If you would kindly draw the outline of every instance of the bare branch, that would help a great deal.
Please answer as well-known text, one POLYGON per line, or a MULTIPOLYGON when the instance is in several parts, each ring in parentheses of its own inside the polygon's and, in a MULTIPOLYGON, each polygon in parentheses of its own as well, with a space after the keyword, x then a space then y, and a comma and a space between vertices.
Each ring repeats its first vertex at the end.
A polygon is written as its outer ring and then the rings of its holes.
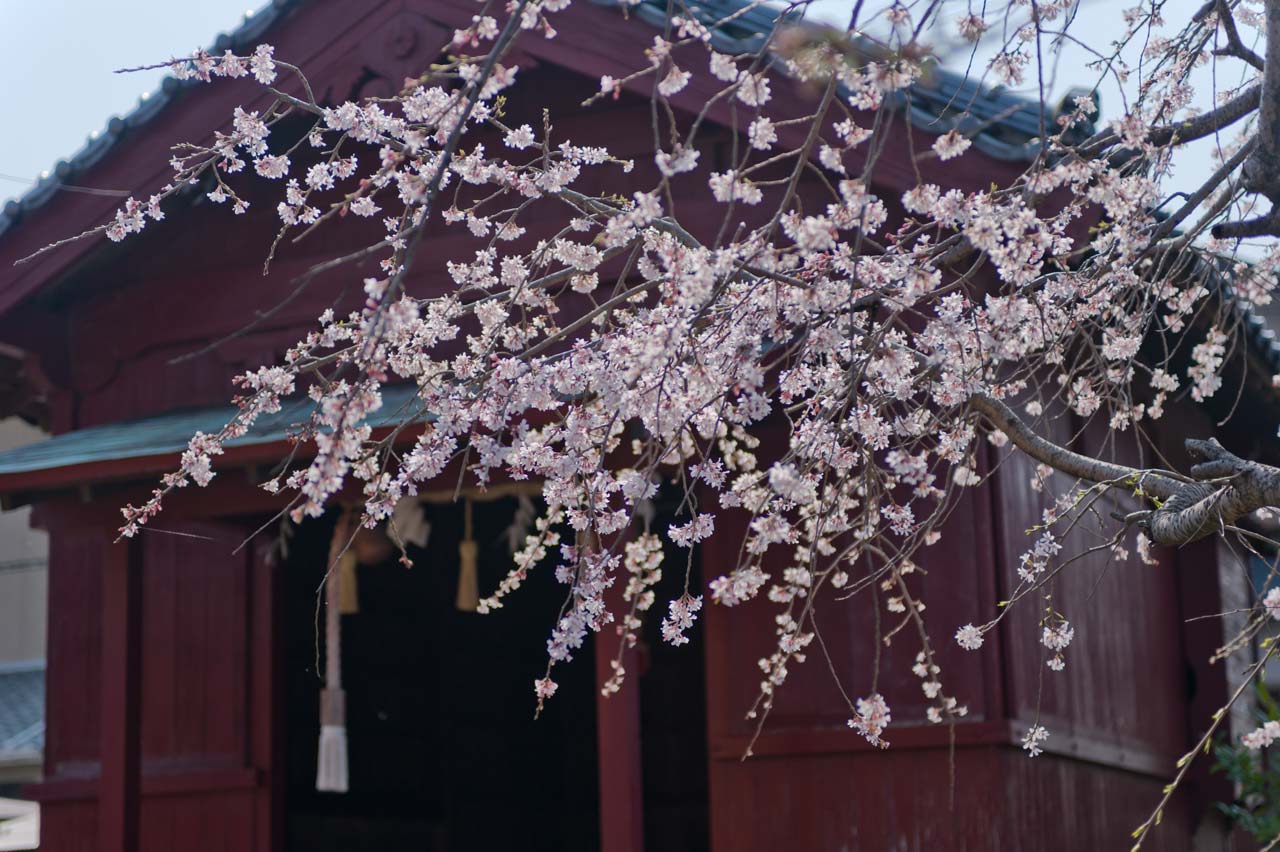
POLYGON ((1241 39, 1234 17, 1226 0, 1217 0, 1216 9, 1219 19, 1226 33, 1228 41, 1228 47, 1214 52, 1217 55, 1237 57, 1260 71, 1264 69, 1264 60, 1255 52, 1246 46, 1241 39))

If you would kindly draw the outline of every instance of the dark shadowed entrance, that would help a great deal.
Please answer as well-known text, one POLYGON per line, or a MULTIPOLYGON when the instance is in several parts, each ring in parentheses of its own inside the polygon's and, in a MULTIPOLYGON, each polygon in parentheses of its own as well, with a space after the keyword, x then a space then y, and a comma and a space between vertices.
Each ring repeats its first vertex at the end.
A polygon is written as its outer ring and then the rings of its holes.
MULTIPOLYGON (((456 609, 463 507, 450 503, 426 508, 432 531, 425 550, 411 549, 416 567, 407 570, 393 558, 357 569, 358 612, 343 616, 343 662, 350 763, 350 792, 341 794, 315 792, 318 715, 316 592, 323 575, 334 518, 329 517, 300 525, 290 544, 282 592, 286 693, 283 727, 287 753, 286 848, 291 852, 436 850, 534 850, 590 852, 599 848, 597 739, 593 649, 585 645, 571 664, 557 668, 558 693, 535 722, 532 683, 545 669, 545 642, 566 593, 547 564, 534 571, 508 607, 484 616, 456 609)), ((515 498, 473 504, 480 589, 491 591, 512 564, 504 533, 516 509, 515 498)))

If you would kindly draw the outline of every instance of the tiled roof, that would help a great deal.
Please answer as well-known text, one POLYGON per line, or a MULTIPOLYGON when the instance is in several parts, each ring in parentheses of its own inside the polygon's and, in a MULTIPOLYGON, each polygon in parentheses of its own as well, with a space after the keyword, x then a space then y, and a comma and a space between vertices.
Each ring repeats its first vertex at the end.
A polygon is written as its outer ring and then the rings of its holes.
POLYGON ((20 666, 0 666, 0 762, 7 757, 23 756, 40 752, 44 745, 44 689, 45 671, 43 662, 20 666))
POLYGON ((1235 301, 1235 292, 1229 281, 1227 270, 1233 264, 1230 258, 1217 258, 1216 269, 1210 269, 1205 276, 1205 286, 1217 291, 1223 300, 1229 303, 1240 319, 1242 332, 1251 353, 1257 356, 1272 374, 1280 374, 1280 340, 1269 325, 1268 319, 1275 319, 1275 307, 1269 308, 1272 316, 1268 317, 1268 308, 1256 308, 1235 301))
MULTIPOLYGON (((899 94, 897 106, 904 109, 912 123, 931 133, 943 133, 957 126, 972 135, 975 147, 996 158, 1008 160, 1030 159, 1036 147, 1030 140, 1039 133, 1039 115, 1036 103, 998 88, 984 87, 956 73, 937 70, 906 94, 899 94)), ((104 129, 93 134, 79 151, 58 162, 33 188, 19 198, 8 202, 0 213, 0 235, 18 225, 24 214, 47 203, 64 184, 70 184, 134 131, 152 121, 168 104, 199 83, 167 77, 155 92, 140 100, 138 106, 126 115, 111 117, 104 129)), ((777 13, 767 7, 751 6, 738 0, 700 0, 689 7, 708 24, 740 14, 713 32, 713 44, 723 51, 757 50, 772 27, 777 13)), ((299 0, 275 0, 246 18, 241 27, 217 37, 210 52, 241 51, 260 40, 299 0)), ((661 27, 667 18, 667 0, 644 0, 631 12, 652 25, 661 27)), ((601 5, 618 5, 617 0, 592 0, 601 5)))
MULTIPOLYGON (((913 125, 936 135, 957 128, 972 138, 974 147, 992 157, 1004 160, 1029 160, 1035 153, 1040 124, 1039 104, 998 87, 986 87, 961 74, 938 68, 905 93, 896 93, 897 107, 903 110, 913 125)), ((45 178, 20 198, 8 202, 0 213, 0 236, 17 225, 24 214, 47 203, 65 185, 103 158, 132 131, 147 124, 171 102, 198 83, 167 77, 157 91, 144 99, 128 115, 112 117, 103 131, 96 132, 78 152, 58 162, 45 178)), ((733 18, 713 30, 713 45, 722 51, 735 52, 758 49, 773 27, 777 12, 770 7, 749 4, 739 0, 698 0, 687 4, 704 23, 713 24, 733 18)), ((216 38, 211 51, 242 50, 255 43, 293 7, 304 0, 273 0, 264 8, 247 16, 241 26, 216 38)), ((1267 364, 1280 373, 1280 343, 1261 317, 1245 310, 1245 330, 1250 346, 1267 364)), ((631 12, 657 28, 665 25, 669 7, 667 0, 642 0, 631 12)), ((591 0, 601 5, 619 6, 618 0, 591 0)))

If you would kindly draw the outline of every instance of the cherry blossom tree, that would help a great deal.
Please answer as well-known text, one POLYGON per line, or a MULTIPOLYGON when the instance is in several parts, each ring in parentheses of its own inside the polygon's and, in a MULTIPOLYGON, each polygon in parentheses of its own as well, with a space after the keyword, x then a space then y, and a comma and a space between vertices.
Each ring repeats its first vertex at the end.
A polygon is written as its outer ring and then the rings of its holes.
MULTIPOLYGON (((264 111, 238 110, 213 143, 176 146, 171 183, 150 199, 129 201, 93 234, 123 241, 164 216, 167 199, 192 184, 241 214, 249 181, 280 183, 278 243, 367 218, 383 225, 380 238, 308 272, 303 281, 375 257, 381 272, 363 280, 365 305, 344 316, 329 310, 283 360, 240 376, 239 414, 218 434, 198 434, 149 502, 124 509, 123 536, 137 534, 176 487, 209 484, 222 447, 295 393, 316 403, 282 474, 264 483, 295 520, 318 515, 344 490, 360 489, 365 527, 386 523, 398 502, 440 477, 476 488, 504 478, 541 482, 543 510, 505 579, 481 601, 481 612, 506 606, 537 563, 554 554, 567 600, 549 641, 547 673, 534 684, 537 702, 553 699, 556 673, 595 631, 618 637, 620 654, 653 608, 668 642, 680 645, 705 604, 732 607, 764 594, 777 608, 777 639, 752 712, 762 725, 790 669, 812 652, 814 600, 885 590, 889 606, 920 639, 916 670, 936 723, 964 715, 963 684, 945 682, 934 652, 940 640, 973 650, 1013 606, 1038 605, 1047 582, 1071 562, 1063 531, 1085 521, 1106 529, 1106 547, 1140 555, 1218 535, 1257 547, 1250 519, 1280 503, 1280 470, 1237 457, 1207 435, 1188 438, 1189 470, 1130 466, 1080 454, 1045 437, 1050 413, 1067 409, 1113 433, 1145 434, 1171 404, 1203 404, 1217 393, 1246 308, 1270 302, 1280 248, 1280 0, 1209 0, 1187 20, 1163 21, 1161 0, 1116 9, 1106 38, 1080 31, 1074 0, 851 2, 845 27, 805 23, 805 3, 748 3, 730 17, 767 10, 776 24, 757 52, 726 54, 712 44, 717 21, 673 0, 664 32, 644 31, 630 76, 605 78, 582 110, 643 86, 651 99, 658 179, 627 197, 591 193, 583 175, 634 166, 607 150, 573 143, 549 113, 540 127, 507 125, 503 99, 522 92, 511 48, 521 39, 552 39, 571 0, 483 0, 444 58, 390 99, 322 104, 299 69, 264 45, 245 56, 196 54, 171 63, 180 79, 252 78, 275 97, 264 111), (1084 45, 1093 59, 1073 72, 1089 88, 1109 81, 1128 93, 1122 114, 1093 132, 1096 101, 1085 95, 1040 112, 1040 132, 1029 164, 1013 181, 971 193, 922 181, 897 199, 876 197, 876 169, 902 95, 934 68, 942 48, 982 79, 1045 94, 1063 45, 1084 45), (943 520, 991 471, 979 453, 985 440, 1030 456, 1056 500, 1019 568, 1020 586, 985 624, 928 623, 910 577, 917 554, 943 540, 943 520), (671 601, 656 601, 652 588, 663 569, 661 539, 692 549, 735 512, 749 518, 737 565, 671 601), (709 174, 699 166, 708 114, 726 104, 741 121, 731 168, 709 174), (1175 194, 1166 185, 1190 144, 1216 137, 1217 169, 1200 186, 1175 194), (716 227, 683 219, 672 189, 692 179, 724 209, 716 227), (463 228, 486 244, 469 257, 423 258, 423 234, 463 228), (369 426, 387 384, 409 382, 420 390, 387 433, 369 426), (681 516, 668 529, 650 528, 648 504, 662 484, 679 491, 681 516), (811 94, 802 118, 776 121, 771 100, 783 81, 811 94), (693 79, 713 81, 716 93, 695 117, 670 106, 693 79), (409 275, 425 265, 446 270, 453 286, 443 293, 415 293, 409 275), (787 445, 765 457, 760 431, 765 421, 784 424, 787 445), (278 144, 272 130, 301 116, 311 128, 297 144, 278 144), (534 212, 558 223, 554 238, 521 239, 534 212), (1216 90, 1196 93, 1192 72, 1213 64, 1216 90), (801 202, 799 185, 816 176, 825 200, 801 202), (610 611, 603 594, 620 584, 627 611, 610 611), (1102 512, 1118 495, 1131 511, 1102 512), (790 567, 768 569, 780 552, 790 567)), ((850 727, 881 746, 892 712, 881 694, 850 695, 850 727)), ((1041 621, 1050 669, 1065 667, 1075 627, 1053 613, 1041 621)), ((963 161, 974 131, 961 122, 916 157, 963 161)), ((1280 592, 1270 593, 1235 641, 1247 642, 1280 616, 1280 592)), ((1051 732, 1036 724, 1023 742, 1033 757, 1051 732)), ((1246 737, 1245 745, 1264 746, 1278 735, 1272 726, 1246 737)), ((1141 846, 1163 802, 1135 835, 1141 846)), ((620 662, 605 691, 623 688, 620 662)))

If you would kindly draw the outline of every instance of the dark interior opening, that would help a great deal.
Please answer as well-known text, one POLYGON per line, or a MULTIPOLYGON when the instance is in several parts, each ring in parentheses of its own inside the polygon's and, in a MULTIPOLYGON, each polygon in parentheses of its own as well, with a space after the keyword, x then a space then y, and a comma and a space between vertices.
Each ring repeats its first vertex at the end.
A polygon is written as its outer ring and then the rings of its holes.
MULTIPOLYGON (((593 649, 588 641, 571 662, 556 667, 557 693, 536 721, 533 682, 546 666, 546 641, 567 592, 555 579, 551 564, 540 565, 504 608, 485 616, 456 609, 463 506, 447 504, 425 507, 432 529, 425 549, 410 549, 416 566, 407 570, 394 558, 357 568, 358 613, 343 616, 343 678, 346 695, 351 790, 344 794, 315 792, 322 654, 317 652, 316 591, 323 577, 335 515, 303 523, 295 530, 284 565, 281 600, 286 691, 283 734, 286 745, 286 848, 292 852, 437 850, 591 852, 599 848, 598 772, 593 649)), ((518 508, 514 498, 472 504, 481 595, 493 590, 512 564, 505 533, 518 508)))
MULTIPOLYGON (((688 633, 689 643, 678 648, 662 641, 661 622, 668 602, 684 593, 687 568, 689 588, 694 595, 702 588, 702 572, 698 549, 693 554, 664 542, 663 578, 655 587, 656 601, 645 623, 641 653, 640 697, 645 847, 650 852, 705 852, 710 848, 704 621, 700 618, 688 633)), ((659 501, 653 530, 664 530, 674 519, 675 499, 659 501)), ((704 596, 704 607, 711 605, 704 596)))

